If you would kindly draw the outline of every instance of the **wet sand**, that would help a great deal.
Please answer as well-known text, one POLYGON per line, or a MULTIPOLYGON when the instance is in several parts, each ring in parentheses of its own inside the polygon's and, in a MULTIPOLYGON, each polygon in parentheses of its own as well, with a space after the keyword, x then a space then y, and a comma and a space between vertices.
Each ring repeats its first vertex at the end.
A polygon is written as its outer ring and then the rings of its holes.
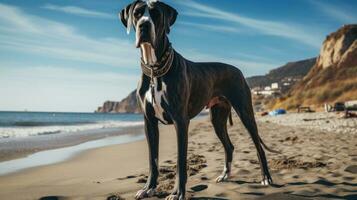
POLYGON ((89 131, 85 131, 73 133, 67 133, 49 134, 34 136, 14 138, 0 138, 0 162, 11 160, 24 157, 34 153, 46 150, 55 149, 77 145, 85 142, 102 139, 102 138, 118 136, 126 134, 132 134, 143 133, 143 126, 132 126, 134 127, 123 128, 119 128, 101 129, 89 131))
MULTIPOLYGON (((266 153, 275 185, 271 186, 260 186, 260 170, 255 148, 247 133, 235 116, 233 127, 228 127, 229 135, 235 147, 232 169, 232 176, 229 181, 222 183, 215 183, 215 179, 222 172, 224 160, 224 152, 223 147, 214 133, 208 119, 202 119, 194 121, 190 124, 188 161, 190 165, 187 189, 187 196, 193 199, 309 199, 357 199, 357 140, 355 134, 338 134, 318 129, 307 129, 303 127, 279 125, 268 120, 258 120, 260 134, 267 145, 284 153, 280 154, 266 153)), ((139 141, 134 143, 105 147, 87 151, 67 161, 57 164, 30 169, 17 173, 0 177, 0 199, 38 199, 42 197, 55 196, 64 199, 132 199, 136 192, 144 185, 148 171, 148 159, 146 141, 139 141)), ((163 199, 172 189, 175 178, 174 166, 176 161, 176 137, 172 126, 162 126, 160 137, 160 176, 157 196, 150 199, 163 199)))

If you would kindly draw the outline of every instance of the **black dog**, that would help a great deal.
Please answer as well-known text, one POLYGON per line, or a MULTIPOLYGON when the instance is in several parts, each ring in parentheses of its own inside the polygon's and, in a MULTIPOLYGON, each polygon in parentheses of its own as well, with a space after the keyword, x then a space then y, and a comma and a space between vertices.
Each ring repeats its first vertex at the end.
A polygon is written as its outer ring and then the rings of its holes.
POLYGON ((141 49, 141 60, 142 76, 137 89, 137 98, 144 113, 145 131, 149 149, 150 173, 146 186, 135 195, 137 199, 154 196, 158 175, 158 151, 159 139, 158 120, 165 124, 174 124, 176 130, 178 154, 177 159, 177 176, 175 188, 172 193, 167 199, 185 199, 185 188, 187 179, 186 166, 188 135, 188 128, 190 120, 202 111, 205 106, 210 108, 211 119, 216 133, 225 148, 225 164, 223 173, 216 179, 217 183, 226 180, 230 176, 232 157, 234 148, 227 133, 226 125, 232 106, 247 129, 256 147, 261 167, 262 185, 270 185, 272 181, 268 168, 266 157, 262 145, 269 150, 259 136, 252 106, 250 90, 240 70, 233 66, 221 63, 195 63, 184 58, 172 48, 167 36, 170 31, 170 27, 176 22, 177 11, 168 5, 157 1, 149 1, 145 2, 138 0, 127 6, 120 14, 121 20, 128 30, 133 26, 136 32, 136 47, 141 49))

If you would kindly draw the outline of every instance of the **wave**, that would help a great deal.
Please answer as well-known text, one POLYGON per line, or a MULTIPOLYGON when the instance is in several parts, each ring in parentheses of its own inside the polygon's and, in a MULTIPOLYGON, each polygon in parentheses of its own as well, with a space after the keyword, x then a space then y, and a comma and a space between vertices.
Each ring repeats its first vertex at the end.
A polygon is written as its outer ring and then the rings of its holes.
POLYGON ((79 125, 90 124, 94 122, 91 122, 54 122, 47 122, 29 121, 21 121, 17 122, 0 122, 0 127, 29 127, 46 126, 57 126, 64 125, 62 126, 75 125, 79 125))
POLYGON ((90 123, 92 124, 86 123, 77 124, 66 125, 68 124, 41 125, 33 126, 35 125, 30 125, 26 123, 21 126, 13 127, 0 127, 0 138, 24 137, 29 136, 44 135, 62 133, 73 133, 81 131, 85 131, 101 129, 112 128, 121 128, 137 126, 143 125, 143 121, 104 121, 106 122, 90 123))

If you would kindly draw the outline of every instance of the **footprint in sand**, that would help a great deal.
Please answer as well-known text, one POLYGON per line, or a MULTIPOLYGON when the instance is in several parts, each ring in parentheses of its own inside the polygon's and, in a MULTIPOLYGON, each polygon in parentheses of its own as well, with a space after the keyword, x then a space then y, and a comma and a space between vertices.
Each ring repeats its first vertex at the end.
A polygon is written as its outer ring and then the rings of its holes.
POLYGON ((190 188, 193 192, 199 192, 204 190, 208 188, 208 186, 203 184, 199 184, 201 185, 197 185, 190 188))
POLYGON ((351 165, 347 167, 344 171, 354 174, 357 174, 357 165, 351 165))
POLYGON ((134 175, 130 175, 125 178, 128 179, 136 178, 136 176, 134 175))
POLYGON ((222 193, 218 193, 213 196, 220 197, 226 197, 229 195, 227 193, 221 192, 222 193))
POLYGON ((300 177, 299 175, 295 175, 293 176, 292 177, 292 178, 297 179, 301 178, 300 177))
POLYGON ((248 161, 252 164, 258 164, 260 163, 256 160, 250 160, 248 161))
POLYGON ((164 163, 172 164, 175 163, 171 160, 168 160, 164 161, 164 163))
POLYGON ((332 175, 330 176, 337 178, 335 177, 340 177, 343 175, 337 172, 330 172, 332 173, 328 173, 332 175))
POLYGON ((107 197, 107 200, 124 200, 124 198, 120 198, 122 197, 116 195, 112 195, 112 196, 107 197))
POLYGON ((137 183, 146 183, 147 182, 147 178, 139 178, 137 181, 137 183))
MULTIPOLYGON (((159 178, 160 184, 157 189, 157 193, 155 196, 160 198, 164 198, 169 195, 168 191, 172 190, 174 188, 175 182, 176 171, 176 167, 175 165, 172 165, 168 166, 161 166, 159 169, 160 175, 159 173, 159 178)), ((190 176, 196 175, 198 173, 204 168, 207 167, 207 162, 204 156, 202 155, 192 154, 188 156, 187 163, 188 167, 187 174, 190 176)), ((147 179, 147 175, 146 177, 142 177, 137 180, 137 183, 146 183, 147 179)), ((201 186, 199 185, 196 189, 200 191, 205 189, 209 186, 201 186)), ((166 163, 173 164, 175 163, 170 160, 168 160, 164 162, 166 163)), ((200 180, 204 180, 203 176, 200 180)))
POLYGON ((246 175, 252 173, 248 170, 242 169, 238 171, 238 174, 241 175, 246 175))
POLYGON ((343 180, 348 181, 352 181, 356 178, 354 177, 343 177, 343 180))
POLYGON ((203 176, 199 179, 204 180, 209 180, 208 177, 204 176, 203 176))
POLYGON ((67 200, 68 198, 61 196, 45 196, 47 197, 42 197, 38 200, 67 200))

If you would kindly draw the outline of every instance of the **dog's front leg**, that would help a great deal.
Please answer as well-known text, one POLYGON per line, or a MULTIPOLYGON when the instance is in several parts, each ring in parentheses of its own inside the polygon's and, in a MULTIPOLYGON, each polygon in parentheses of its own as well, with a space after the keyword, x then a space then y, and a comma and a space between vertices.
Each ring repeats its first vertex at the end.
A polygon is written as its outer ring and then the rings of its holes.
POLYGON ((145 132, 148 145, 149 155, 149 167, 150 173, 146 184, 143 189, 138 191, 135 197, 136 199, 140 199, 153 196, 155 194, 155 190, 157 185, 157 180, 159 172, 158 171, 158 161, 159 141, 158 120, 154 117, 148 119, 145 115, 144 123, 145 121, 145 132))
POLYGON ((178 120, 174 120, 174 125, 176 130, 177 140, 177 149, 178 153, 177 158, 176 180, 175 187, 171 195, 166 198, 166 200, 184 200, 185 198, 186 187, 187 177, 187 156, 188 136, 188 132, 189 120, 187 119, 176 119, 178 120))

